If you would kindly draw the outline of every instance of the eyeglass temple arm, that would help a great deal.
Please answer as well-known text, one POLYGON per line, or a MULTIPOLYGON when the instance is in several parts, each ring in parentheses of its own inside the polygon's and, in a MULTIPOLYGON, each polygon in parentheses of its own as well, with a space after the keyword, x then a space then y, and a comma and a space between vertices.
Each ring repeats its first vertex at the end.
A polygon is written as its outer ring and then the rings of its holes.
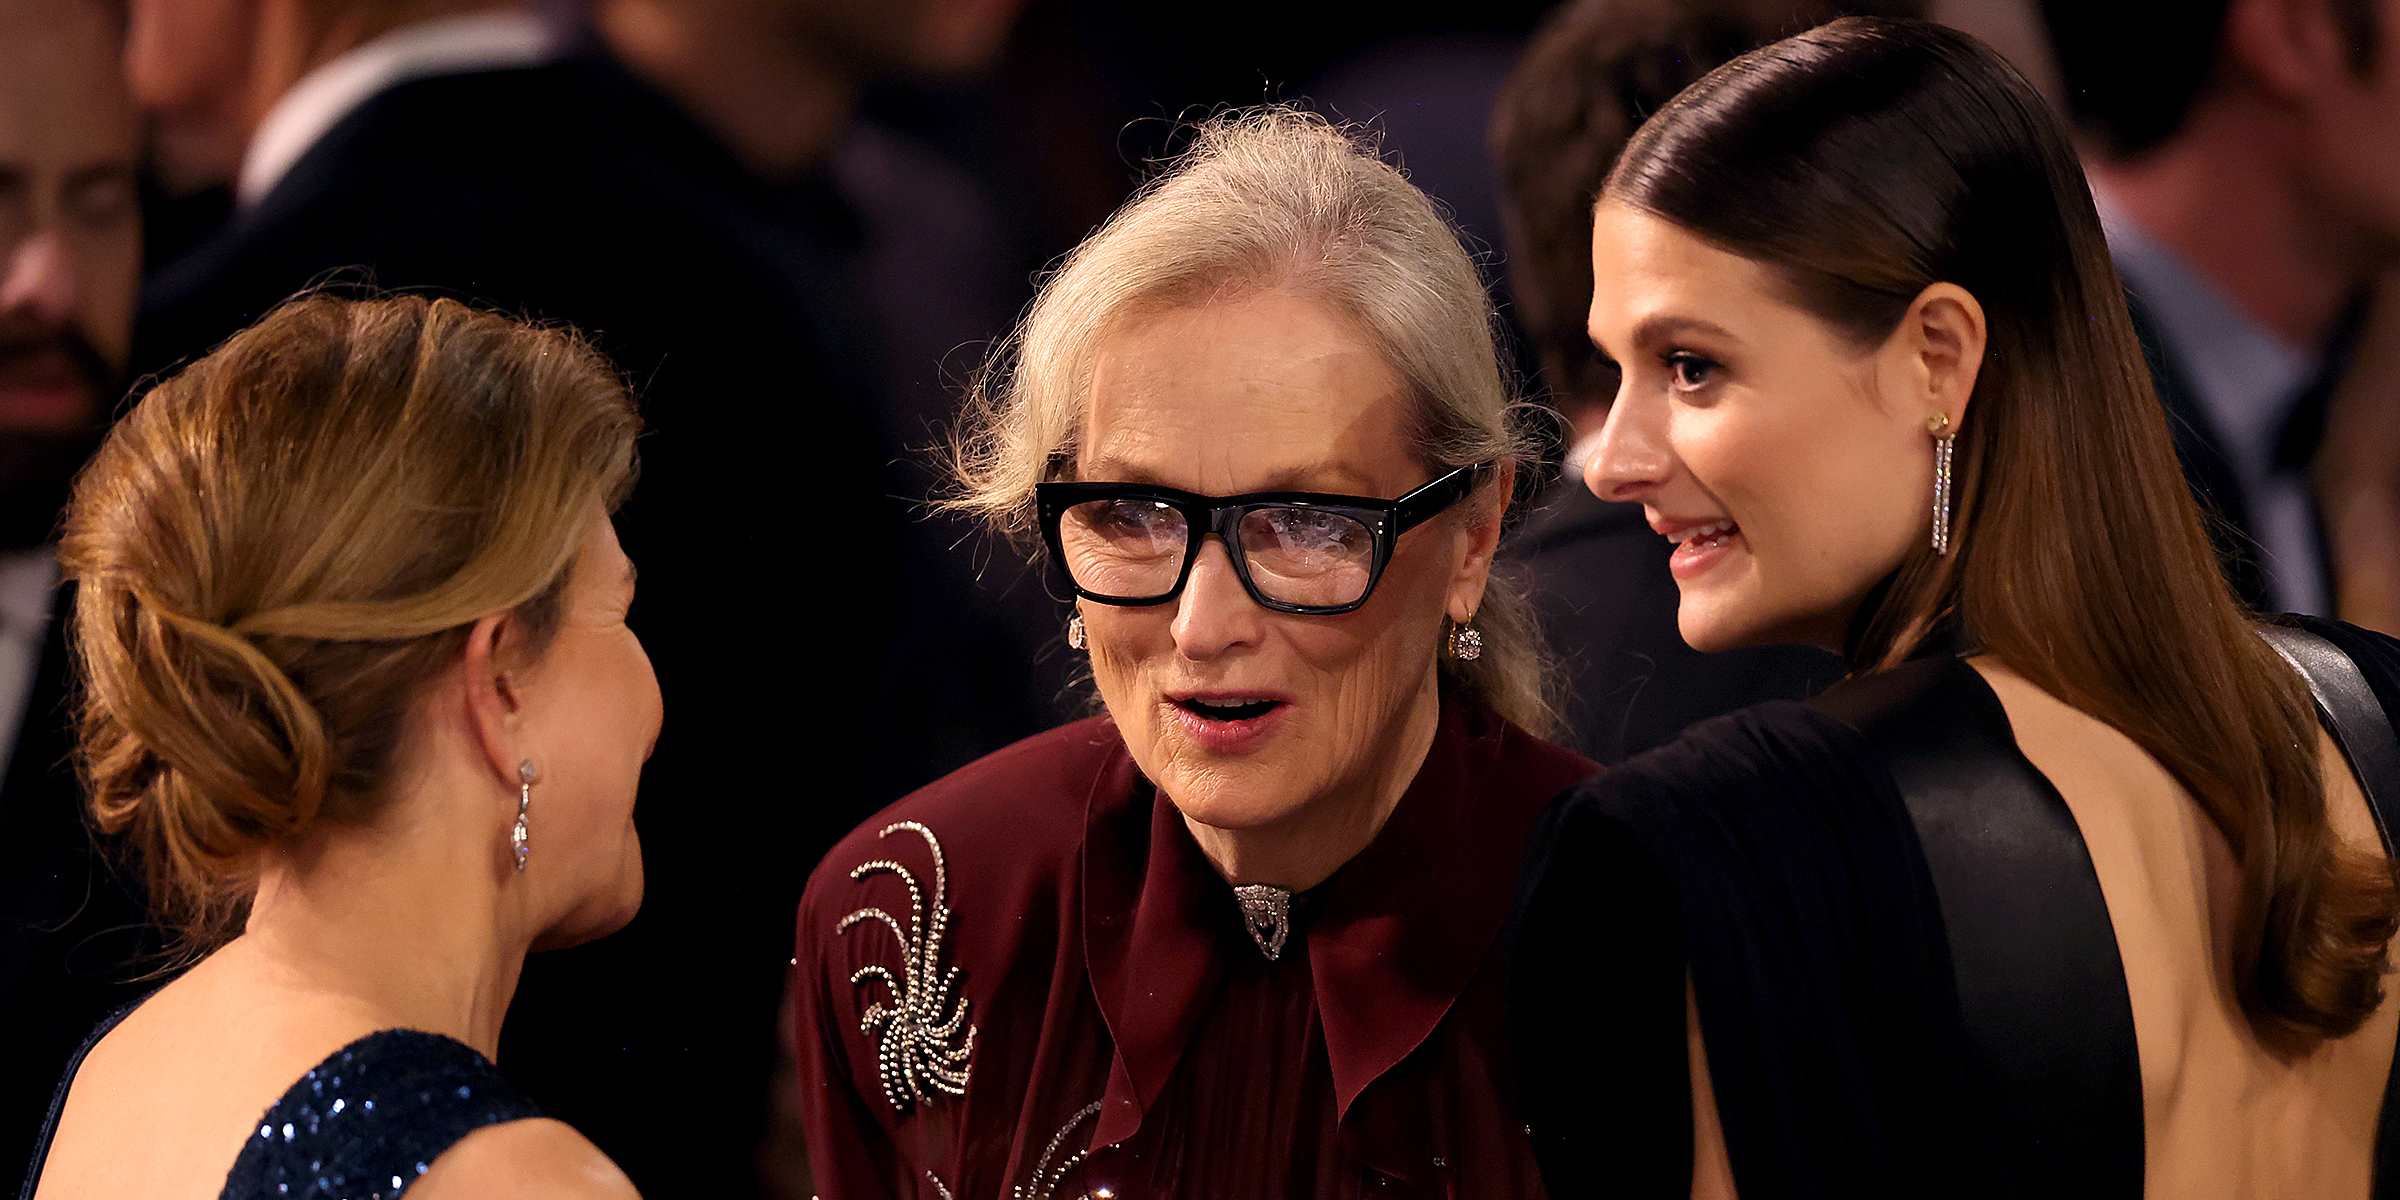
POLYGON ((1415 527, 1460 499, 1475 487, 1490 464, 1474 464, 1449 471, 1394 501, 1395 523, 1393 533, 1395 537, 1415 527))

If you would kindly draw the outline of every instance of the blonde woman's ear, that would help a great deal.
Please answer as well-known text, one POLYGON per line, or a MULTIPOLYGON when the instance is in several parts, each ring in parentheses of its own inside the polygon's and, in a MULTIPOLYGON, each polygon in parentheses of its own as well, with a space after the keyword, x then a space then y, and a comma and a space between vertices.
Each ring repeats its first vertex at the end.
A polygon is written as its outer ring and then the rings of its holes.
POLYGON ((521 697, 517 679, 499 667, 500 648, 510 619, 505 613, 482 617, 470 629, 462 654, 466 716, 487 768, 510 790, 517 788, 520 764, 525 760, 519 745, 521 697))

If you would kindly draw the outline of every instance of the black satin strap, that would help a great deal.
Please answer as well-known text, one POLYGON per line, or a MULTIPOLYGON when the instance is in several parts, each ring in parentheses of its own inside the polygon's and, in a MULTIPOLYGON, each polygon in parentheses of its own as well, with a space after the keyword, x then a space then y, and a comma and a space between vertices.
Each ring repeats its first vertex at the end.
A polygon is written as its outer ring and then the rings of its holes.
POLYGON ((2349 762, 2374 817, 2388 858, 2400 859, 2394 840, 2395 814, 2400 812, 2400 741, 2364 675, 2345 653, 2321 636, 2298 627, 2268 624, 2258 627, 2263 638, 2304 678, 2312 694, 2318 714, 2349 762))
POLYGON ((2012 1194, 2137 1200, 2143 1190, 2144 1144, 2141 1079, 2131 1007, 2112 923, 2079 828, 2056 789, 2019 751, 2003 705, 1977 672, 1957 657, 1937 654, 1839 685, 1810 703, 1859 729, 1884 758, 1906 803, 1939 896, 1968 1041, 2016 1152, 2012 1194))
MULTIPOLYGON (((2395 853, 2395 829, 2400 823, 2400 740, 2368 681, 2351 658, 2323 636, 2297 626, 2307 618, 2281 618, 2293 624, 2261 624, 2260 634, 2303 678, 2311 691, 2320 719, 2346 757, 2376 822, 2388 858, 2400 862, 2400 853, 2395 853)), ((2400 1199, 2400 1060, 2387 1078, 2376 1143, 2373 1196, 2400 1199)))

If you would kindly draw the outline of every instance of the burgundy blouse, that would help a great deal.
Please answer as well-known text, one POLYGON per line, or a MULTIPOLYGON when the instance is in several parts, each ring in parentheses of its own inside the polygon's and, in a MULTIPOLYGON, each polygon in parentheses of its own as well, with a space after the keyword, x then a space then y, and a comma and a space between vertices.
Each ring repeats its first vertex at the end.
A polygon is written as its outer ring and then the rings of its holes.
POLYGON ((1376 840, 1321 885, 1293 899, 1291 939, 1274 962, 1251 940, 1232 890, 1204 859, 1173 806, 1141 775, 1106 717, 1069 724, 991 755, 907 797, 838 844, 813 874, 798 917, 797 1048, 811 1171, 823 1200, 910 1196, 946 1200, 1329 1197, 1528 1197, 1543 1191, 1509 1075, 1500 941, 1528 831, 1550 797, 1597 768, 1479 708, 1447 702, 1427 760, 1376 840))

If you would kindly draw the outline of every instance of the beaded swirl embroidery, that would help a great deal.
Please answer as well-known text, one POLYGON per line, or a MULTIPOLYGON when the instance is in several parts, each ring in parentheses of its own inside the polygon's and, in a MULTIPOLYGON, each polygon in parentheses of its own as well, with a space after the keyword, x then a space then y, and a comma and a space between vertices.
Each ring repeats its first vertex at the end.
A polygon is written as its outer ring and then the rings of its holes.
MULTIPOLYGON (((1095 1101, 1078 1111, 1057 1131, 1036 1163, 1030 1181, 1011 1189, 1011 1200, 1052 1200, 1068 1175, 1085 1161, 1098 1147, 1076 1152, 1054 1166, 1052 1162, 1074 1129, 1100 1112, 1103 1106, 1101 1102, 1095 1101)), ((1088 1193, 1084 1200, 1094 1200, 1088 1193)))
POLYGON ((878 965, 861 968, 850 976, 853 986, 880 980, 892 1003, 871 1002, 861 1017, 861 1030, 877 1040, 878 1075, 889 1104, 902 1116, 945 1095, 963 1097, 971 1074, 977 1030, 968 1020, 968 1003, 957 989, 959 969, 940 964, 951 910, 946 905, 946 864, 940 842, 926 826, 906 820, 881 829, 879 839, 905 829, 924 839, 933 859, 933 893, 930 909, 917 876, 891 859, 868 861, 849 872, 854 881, 876 873, 893 873, 908 888, 912 914, 905 931, 894 916, 880 908, 863 908, 842 918, 835 927, 838 936, 864 920, 881 921, 899 939, 904 954, 898 972, 878 965))

